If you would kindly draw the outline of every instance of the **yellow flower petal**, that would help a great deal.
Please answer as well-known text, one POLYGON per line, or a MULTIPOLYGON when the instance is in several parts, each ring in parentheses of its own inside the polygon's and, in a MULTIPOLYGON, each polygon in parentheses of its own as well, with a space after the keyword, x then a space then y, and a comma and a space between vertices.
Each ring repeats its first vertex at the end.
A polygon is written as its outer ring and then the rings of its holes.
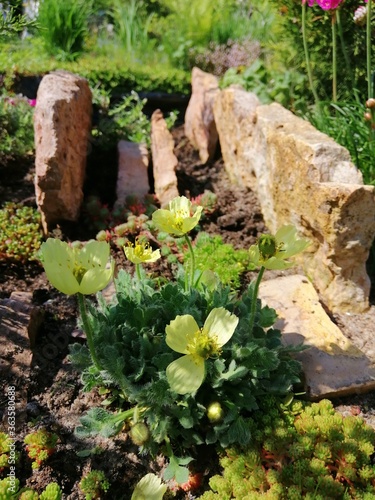
POLYGON ((77 293, 79 289, 79 285, 73 273, 75 259, 73 249, 63 242, 57 239, 48 238, 46 242, 42 243, 39 255, 48 279, 54 287, 63 293, 69 295, 77 293))
POLYGON ((220 347, 227 343, 233 335, 239 321, 239 318, 222 307, 211 310, 204 324, 203 330, 208 331, 208 335, 211 337, 217 337, 217 342, 220 347))
POLYGON ((136 485, 132 495, 131 500, 162 500, 164 495, 167 490, 167 486, 163 485, 159 477, 154 474, 150 473, 144 476, 136 485))
POLYGON ((205 359, 190 355, 186 355, 181 357, 169 364, 166 370, 167 379, 172 391, 182 395, 195 392, 201 385, 204 379, 205 373, 205 365, 204 360, 205 359))
POLYGON ((171 321, 169 325, 167 325, 166 330, 166 342, 169 347, 175 351, 184 354, 188 354, 187 346, 191 341, 196 333, 200 329, 194 318, 190 315, 178 315, 175 319, 171 321))
POLYGON ((114 263, 113 261, 108 269, 89 269, 84 275, 79 286, 79 292, 83 294, 93 294, 99 291, 104 289, 109 283, 113 277, 114 267, 114 263))
POLYGON ((107 264, 110 253, 109 243, 103 242, 91 241, 81 248, 73 248, 65 242, 56 239, 50 238, 41 246, 40 257, 48 278, 52 285, 60 291, 68 295, 78 293, 91 294, 103 289, 109 282, 113 276, 114 268, 114 261, 107 268, 107 264))

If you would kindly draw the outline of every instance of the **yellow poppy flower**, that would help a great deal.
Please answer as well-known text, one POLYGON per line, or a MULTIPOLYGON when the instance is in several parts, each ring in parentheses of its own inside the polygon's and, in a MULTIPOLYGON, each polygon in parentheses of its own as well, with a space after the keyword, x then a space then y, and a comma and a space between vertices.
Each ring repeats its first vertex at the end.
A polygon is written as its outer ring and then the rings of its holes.
POLYGON ((164 495, 167 490, 167 486, 162 483, 159 477, 152 473, 147 473, 137 484, 134 490, 132 495, 131 500, 162 500, 164 495))
POLYGON ((49 280, 53 286, 63 293, 70 295, 77 293, 86 294, 92 294, 106 287, 112 278, 114 270, 114 260, 107 266, 110 255, 110 248, 108 243, 91 240, 81 248, 72 247, 67 243, 54 238, 49 238, 42 245, 39 255, 45 271, 49 280))
POLYGON ((298 238, 296 228, 292 225, 285 225, 280 228, 274 236, 266 234, 260 237, 257 244, 251 246, 249 250, 251 263, 256 267, 263 267, 267 269, 280 270, 292 267, 295 264, 287 259, 305 250, 310 243, 307 239, 298 238))
POLYGON ((159 230, 178 236, 183 236, 194 228, 198 224, 203 208, 204 207, 198 206, 194 214, 191 215, 192 202, 184 196, 174 198, 170 203, 169 201, 169 209, 159 209, 154 212, 152 218, 155 225, 159 230))
POLYGON ((239 319, 224 308, 220 307, 212 310, 209 314, 204 324, 203 328, 200 329, 194 318, 190 315, 177 316, 166 328, 166 342, 169 347, 175 351, 186 355, 181 357, 169 364, 166 371, 167 379, 172 390, 179 394, 185 394, 195 392, 203 382, 205 374, 205 361, 210 357, 216 357, 220 355, 222 346, 228 342, 232 336, 238 323, 239 319))
POLYGON ((129 260, 134 264, 149 263, 155 262, 157 260, 161 257, 159 249, 152 251, 152 249, 148 243, 141 242, 136 238, 135 245, 129 242, 128 246, 124 247, 124 251, 127 258, 129 260))

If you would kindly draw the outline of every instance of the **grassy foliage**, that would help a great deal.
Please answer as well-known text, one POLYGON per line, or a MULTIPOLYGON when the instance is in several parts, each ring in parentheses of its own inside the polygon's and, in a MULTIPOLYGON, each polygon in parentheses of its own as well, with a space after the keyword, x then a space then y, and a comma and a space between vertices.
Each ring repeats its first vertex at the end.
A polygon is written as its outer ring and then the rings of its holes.
POLYGON ((58 0, 42 0, 39 9, 38 20, 39 33, 43 40, 46 51, 60 60, 75 60, 84 51, 84 45, 88 32, 88 23, 89 17, 92 11, 91 1, 77 0, 65 0, 62 2, 58 0))

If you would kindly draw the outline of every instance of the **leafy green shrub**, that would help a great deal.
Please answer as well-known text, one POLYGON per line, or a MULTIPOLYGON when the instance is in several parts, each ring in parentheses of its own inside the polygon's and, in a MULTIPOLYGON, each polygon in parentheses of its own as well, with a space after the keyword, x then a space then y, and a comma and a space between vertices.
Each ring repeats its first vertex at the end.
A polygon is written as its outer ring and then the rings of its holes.
POLYGON ((92 10, 91 2, 80 0, 64 0, 64 2, 57 0, 42 0, 39 8, 38 19, 38 23, 40 30, 40 35, 43 40, 46 51, 60 60, 74 60, 84 51, 84 44, 88 31, 88 20, 92 10))
POLYGON ((92 53, 83 54, 78 61, 58 61, 46 55, 37 40, 30 40, 27 45, 19 43, 15 44, 1 44, 0 57, 0 71, 4 76, 4 84, 7 91, 16 89, 20 77, 40 77, 54 70, 63 69, 78 74, 83 77, 87 78, 92 88, 99 86, 106 90, 111 94, 122 95, 129 93, 133 90, 137 92, 144 91, 162 91, 168 93, 189 94, 191 90, 190 82, 191 78, 190 72, 179 70, 171 67, 164 63, 150 66, 140 63, 127 61, 120 51, 102 54, 92 53))
MULTIPOLYGON (((179 283, 169 283, 157 289, 153 280, 133 278, 121 269, 116 282, 118 304, 109 306, 102 302, 99 310, 91 309, 90 314, 95 336, 94 342, 103 371, 98 372, 92 365, 87 348, 77 344, 73 345, 70 357, 73 363, 83 371, 82 379, 86 391, 95 386, 115 383, 124 393, 130 403, 139 405, 139 416, 149 428, 152 438, 147 444, 151 449, 168 438, 175 447, 189 449, 192 445, 220 443, 224 447, 235 442, 248 443, 251 437, 250 430, 243 417, 258 408, 258 399, 266 392, 285 393, 291 389, 292 384, 298 382, 299 364, 289 357, 290 348, 281 346, 281 333, 271 328, 264 332, 263 326, 271 326, 268 311, 258 311, 258 319, 253 335, 249 335, 251 290, 229 305, 230 289, 219 285, 215 290, 191 290, 185 293, 179 283), (176 397, 169 387, 166 377, 166 368, 175 357, 163 339, 166 325, 179 314, 190 314, 201 324, 212 307, 224 306, 235 311, 241 320, 231 342, 223 346, 221 358, 208 360, 206 378, 199 391, 195 396, 188 394, 176 397), (219 401, 225 410, 225 418, 219 424, 207 426, 206 415, 207 408, 213 400, 219 401)), ((94 409, 81 419, 82 426, 75 430, 80 437, 99 432, 107 436, 115 434, 121 427, 127 412, 112 414, 100 409, 94 409)))
POLYGON ((249 500, 263 497, 267 498, 290 499, 312 498, 319 500, 359 498, 369 499, 375 496, 375 468, 370 459, 374 452, 375 431, 361 419, 353 416, 345 417, 335 411, 331 402, 325 399, 317 403, 311 403, 294 400, 288 410, 273 398, 265 398, 260 404, 260 411, 253 415, 250 426, 253 438, 245 450, 229 448, 221 460, 223 471, 221 475, 213 476, 210 480, 210 485, 213 491, 204 493, 200 500, 233 499, 249 500))
POLYGON ((101 494, 107 492, 110 486, 110 484, 107 479, 103 471, 97 470, 92 470, 84 477, 80 480, 79 486, 82 491, 85 495, 86 500, 92 500, 101 498, 101 494))
POLYGON ((228 69, 220 81, 220 87, 225 88, 232 84, 241 85, 246 90, 255 93, 262 103, 267 104, 274 101, 295 112, 302 112, 306 111, 306 101, 301 91, 304 87, 304 83, 306 79, 305 75, 291 68, 281 72, 272 72, 260 57, 246 68, 232 68, 228 69))
POLYGON ((41 220, 39 212, 34 208, 11 202, 7 202, 0 211, 0 257, 2 260, 6 259, 25 262, 35 259, 41 244, 42 240, 41 220))
POLYGON ((12 159, 18 159, 33 152, 34 148, 33 107, 28 99, 17 96, 12 96, 3 94, 0 98, 0 164, 5 163, 12 159))

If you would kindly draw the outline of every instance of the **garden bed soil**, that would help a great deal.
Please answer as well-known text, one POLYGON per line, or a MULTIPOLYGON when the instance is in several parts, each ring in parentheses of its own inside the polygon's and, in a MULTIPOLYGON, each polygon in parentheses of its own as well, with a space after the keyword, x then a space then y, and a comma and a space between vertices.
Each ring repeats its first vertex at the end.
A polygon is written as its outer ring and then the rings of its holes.
MULTIPOLYGON (((158 473, 165 465, 163 455, 153 458, 140 453, 124 431, 115 438, 107 439, 99 437, 82 441, 76 438, 73 432, 83 414, 90 408, 99 406, 105 397, 96 392, 82 393, 79 374, 74 370, 67 359, 68 345, 75 342, 85 342, 84 337, 77 327, 77 298, 62 295, 49 284, 41 266, 36 262, 24 265, 0 261, 0 298, 8 298, 13 291, 31 291, 33 304, 44 312, 44 319, 33 352, 31 367, 17 380, 9 371, 0 379, 1 391, 0 420, 6 433, 6 392, 8 386, 15 386, 20 405, 17 421, 17 449, 23 453, 15 471, 22 485, 31 486, 40 493, 51 480, 57 482, 64 491, 64 498, 73 500, 86 498, 78 486, 81 477, 92 469, 104 470, 111 486, 107 494, 100 498, 130 499, 135 483, 149 471, 158 473), (22 440, 26 434, 42 426, 59 435, 56 451, 40 469, 33 470, 23 448, 22 440)), ((201 229, 211 234, 220 234, 225 242, 230 243, 236 248, 246 248, 255 243, 258 235, 266 230, 256 194, 245 187, 231 185, 225 171, 219 150, 215 160, 207 165, 201 165, 197 154, 184 136, 183 127, 176 127, 173 132, 179 164, 177 171, 179 193, 194 198, 208 189, 217 195, 217 209, 201 223, 201 229)), ((33 158, 28 161, 0 167, 0 205, 7 201, 35 204, 33 181, 34 171, 33 158)), ((338 314, 333 318, 350 338, 362 338, 367 350, 374 348, 373 330, 374 318, 374 292, 371 296, 372 307, 369 314, 343 317, 338 314)), ((375 428, 375 393, 353 395, 333 402, 343 414, 361 415, 375 428)), ((199 453, 199 457, 194 464, 195 470, 203 474, 203 485, 200 490, 188 492, 178 491, 175 498, 194 498, 204 491, 209 476, 218 471, 216 452, 208 447, 199 453)), ((65 240, 85 240, 96 235, 88 233, 85 223, 81 221, 75 224, 65 224, 57 229, 65 240)), ((88 180, 85 195, 90 196, 90 187, 94 186, 98 166, 88 157, 88 180)), ((10 342, 0 348, 2 356, 11 362, 21 347, 10 342)), ((115 171, 108 169, 108 182, 101 178, 100 185, 107 187, 102 199, 114 192, 115 171)), ((151 271, 172 277, 171 268, 162 260, 146 268, 151 271)), ((125 260, 122 251, 113 249, 113 253, 118 266, 131 270, 131 264, 125 260)), ((242 285, 246 287, 255 274, 248 272, 242 278, 242 285)), ((268 273, 268 277, 274 277, 277 273, 268 273)))

